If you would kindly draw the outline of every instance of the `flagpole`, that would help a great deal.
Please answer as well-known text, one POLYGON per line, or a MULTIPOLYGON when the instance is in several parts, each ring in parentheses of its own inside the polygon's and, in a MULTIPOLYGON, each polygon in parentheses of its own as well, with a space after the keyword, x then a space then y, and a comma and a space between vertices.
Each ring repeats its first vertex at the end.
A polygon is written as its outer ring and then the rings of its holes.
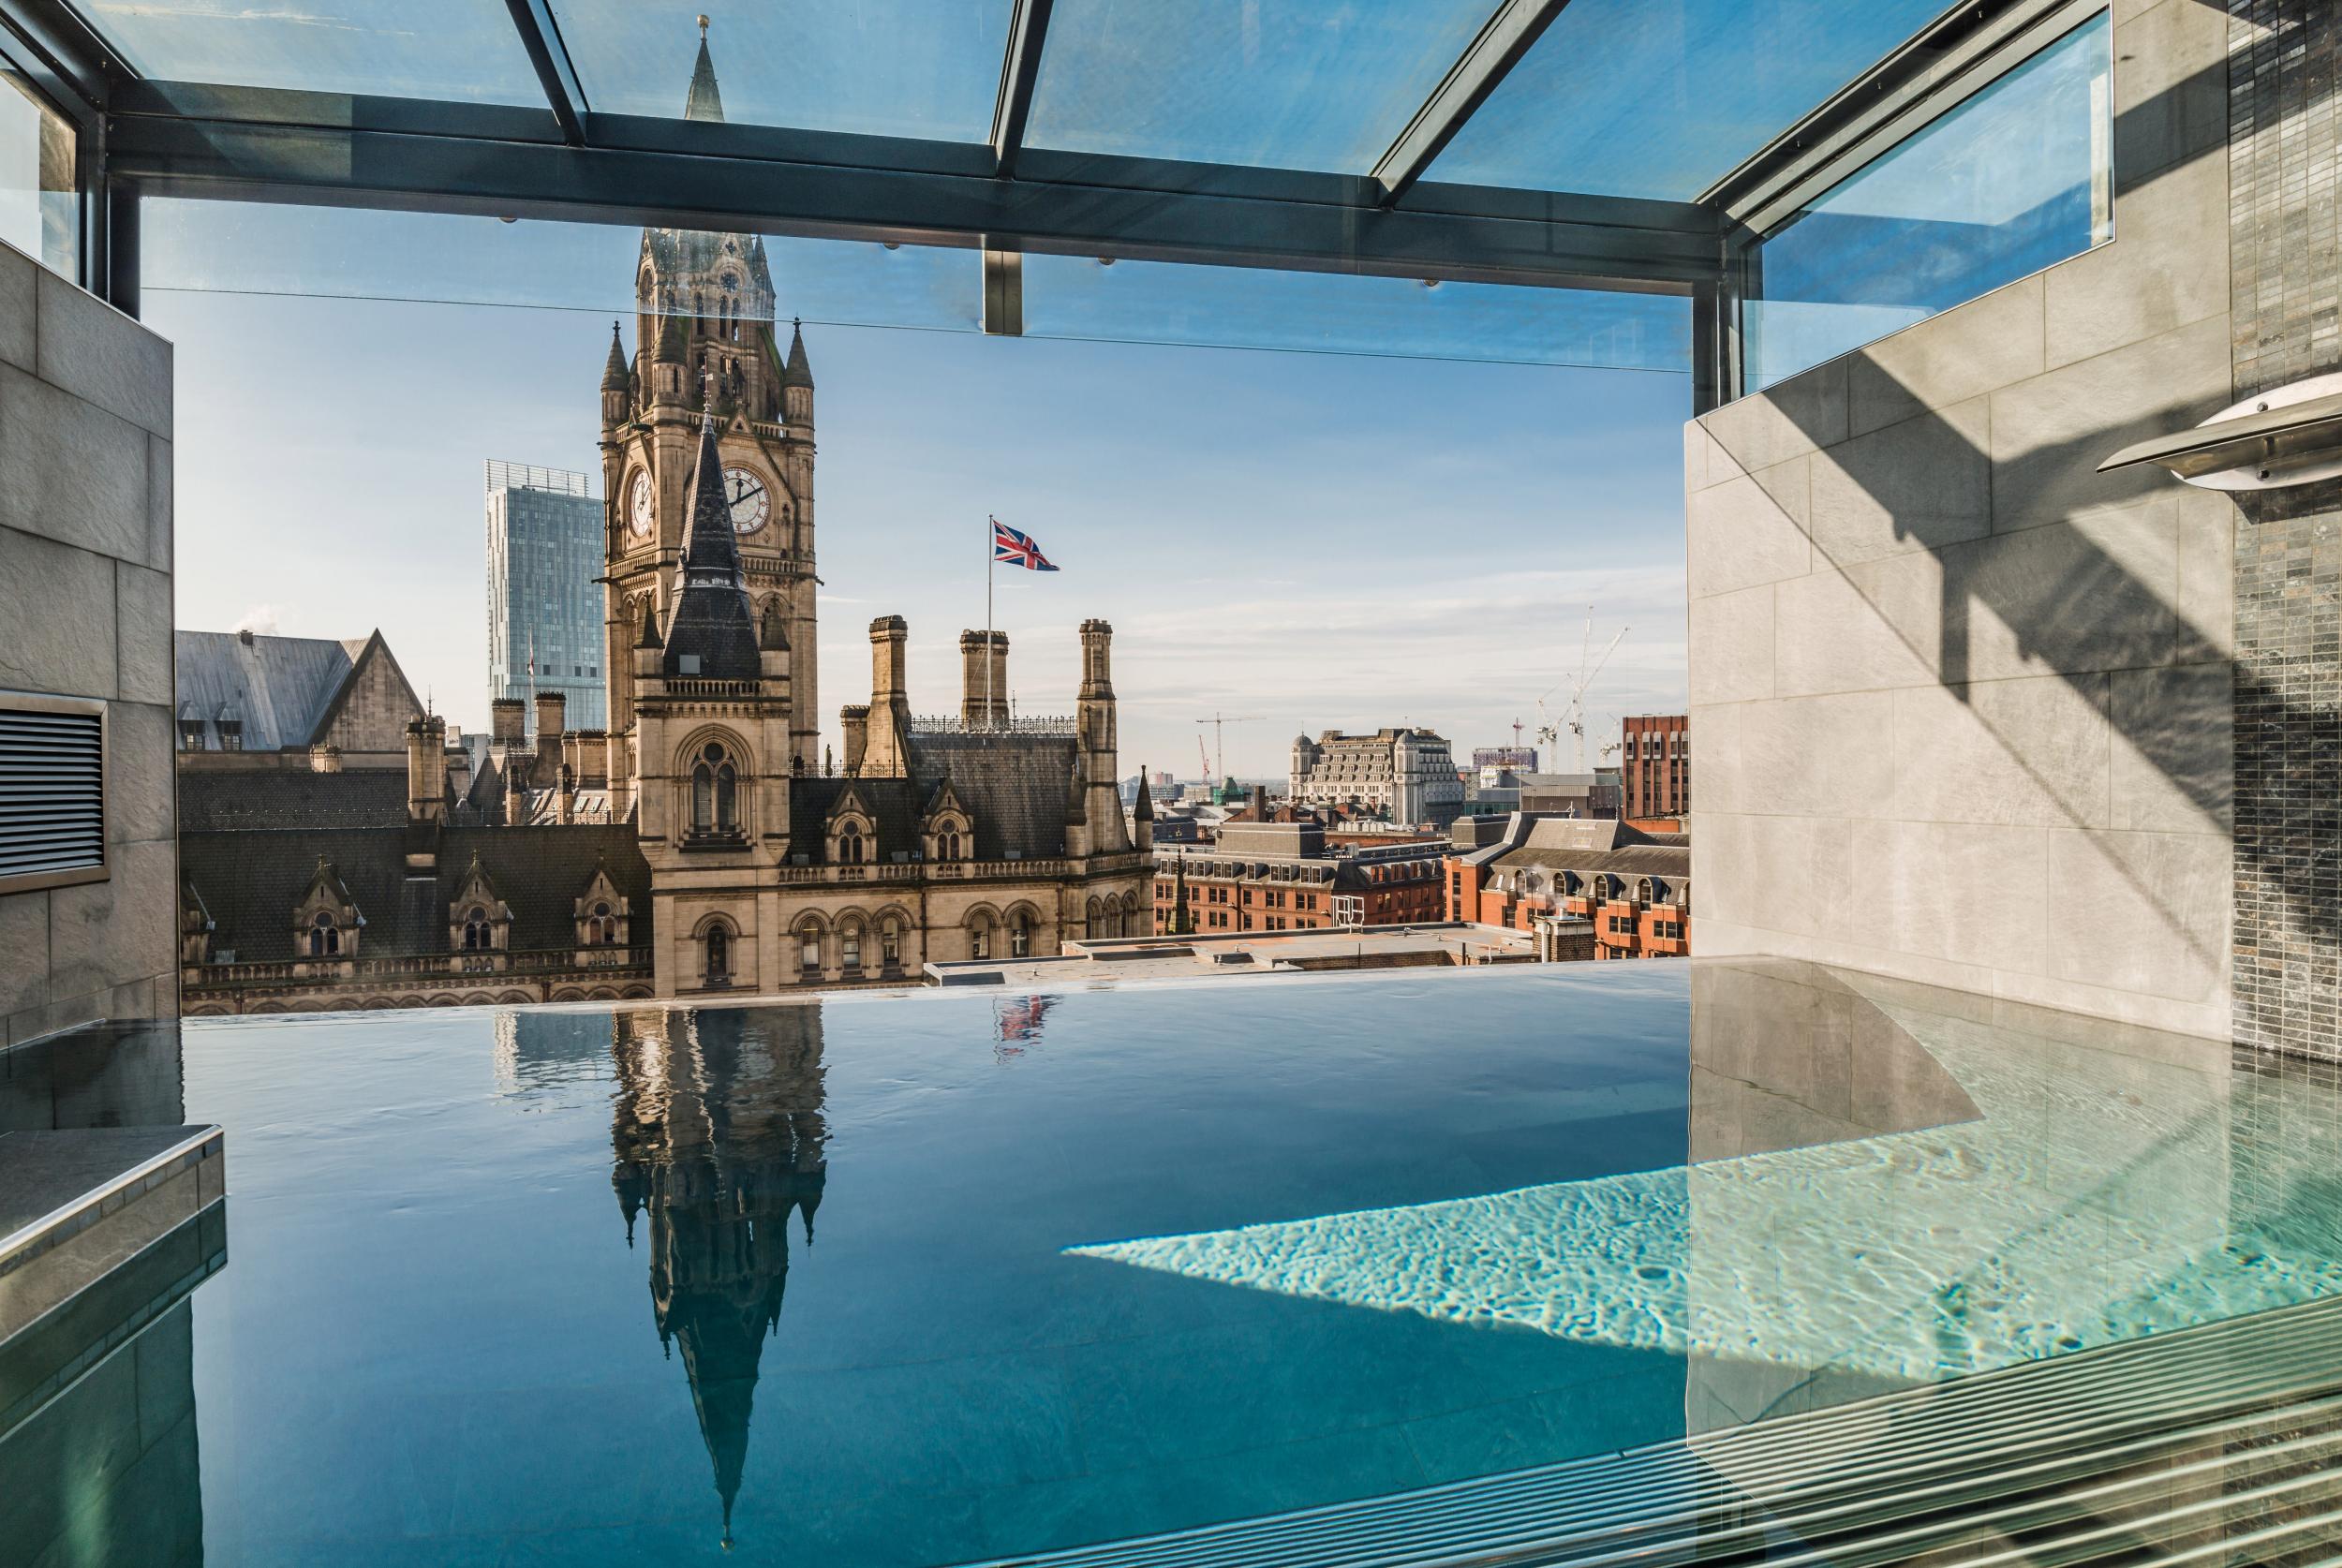
POLYGON ((994 716, 994 695, 992 688, 992 673, 995 662, 992 657, 993 627, 993 583, 997 550, 993 540, 998 520, 988 515, 986 534, 986 634, 984 654, 986 675, 986 698, 985 727, 992 728, 994 716))

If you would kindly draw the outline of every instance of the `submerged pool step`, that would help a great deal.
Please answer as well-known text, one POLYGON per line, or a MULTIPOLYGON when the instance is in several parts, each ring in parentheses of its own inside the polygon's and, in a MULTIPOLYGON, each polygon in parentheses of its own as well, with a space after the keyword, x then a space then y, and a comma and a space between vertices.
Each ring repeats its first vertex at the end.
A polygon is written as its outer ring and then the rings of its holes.
POLYGON ((1982 1374, 1662 1445, 1273 1516, 995 1561, 1002 1568, 1513 1568, 1689 1561, 1875 1565, 1915 1560, 2000 1564, 2269 1561, 2333 1555, 2342 1536, 2342 1304, 2328 1300, 1982 1374))

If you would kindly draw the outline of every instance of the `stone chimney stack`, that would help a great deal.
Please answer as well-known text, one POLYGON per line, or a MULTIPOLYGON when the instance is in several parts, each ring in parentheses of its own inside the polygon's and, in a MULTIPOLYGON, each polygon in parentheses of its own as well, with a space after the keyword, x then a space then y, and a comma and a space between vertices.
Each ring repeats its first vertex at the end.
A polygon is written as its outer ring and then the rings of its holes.
POLYGON ((414 822, 443 823, 447 818, 445 747, 445 721, 436 716, 424 716, 408 721, 407 735, 409 820, 414 822))
POLYGON ((1005 631, 963 630, 960 641, 963 668, 963 721, 971 729, 1006 729, 1008 722, 1007 657, 1008 639, 1005 631))
POLYGON ((899 614, 875 618, 869 627, 872 650, 872 693, 866 742, 858 775, 872 777, 902 777, 908 776, 907 732, 909 728, 906 661, 907 625, 899 614))
POLYGON ((1267 785, 1255 784, 1250 789, 1250 801, 1252 811, 1252 821, 1256 823, 1266 823, 1268 820, 1268 798, 1267 785))
POLYGON ((848 704, 839 711, 844 742, 843 771, 845 777, 851 777, 859 776, 867 748, 869 710, 867 704, 848 704))
POLYGON ((491 702, 491 738, 493 746, 499 751, 520 748, 525 743, 526 713, 526 703, 520 698, 498 698, 491 702))
POLYGON ((566 695, 559 691, 541 691, 534 698, 536 729, 540 741, 549 736, 557 740, 563 733, 565 725, 566 695))
POLYGON ((319 742, 312 746, 309 750, 310 768, 312 772, 321 774, 338 774, 344 771, 340 748, 330 743, 319 742))

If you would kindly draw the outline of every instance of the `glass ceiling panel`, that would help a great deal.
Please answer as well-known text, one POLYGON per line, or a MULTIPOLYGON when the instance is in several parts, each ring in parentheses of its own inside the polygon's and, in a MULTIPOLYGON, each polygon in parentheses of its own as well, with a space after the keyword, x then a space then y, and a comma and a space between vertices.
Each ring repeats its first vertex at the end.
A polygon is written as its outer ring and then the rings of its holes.
POLYGON ((773 0, 691 0, 680 5, 642 4, 640 0, 554 0, 555 18, 592 111, 668 117, 683 116, 699 45, 695 17, 708 18, 707 46, 724 118, 737 123, 966 141, 986 141, 1007 39, 1011 0, 856 0, 851 4, 778 4, 773 0))
POLYGON ((301 0, 300 4, 255 5, 230 0, 82 0, 82 12, 136 69, 149 78, 326 92, 543 106, 544 94, 500 0, 301 0))
POLYGON ((1026 140, 1033 147, 1351 173, 1369 171, 1488 21, 1493 0, 1060 0, 1053 11, 1026 140))
POLYGON ((1574 0, 1427 170, 1429 180, 1689 200, 1946 9, 1945 0, 1574 0))

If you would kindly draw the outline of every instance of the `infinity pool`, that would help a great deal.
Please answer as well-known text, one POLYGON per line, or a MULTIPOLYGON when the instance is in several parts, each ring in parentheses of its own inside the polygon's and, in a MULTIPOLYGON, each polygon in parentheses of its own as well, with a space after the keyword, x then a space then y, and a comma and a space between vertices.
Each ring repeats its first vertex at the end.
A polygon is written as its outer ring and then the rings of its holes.
POLYGON ((2336 1098, 2304 1076, 2235 1072, 2225 1050, 1793 967, 1697 963, 1428 971, 1020 996, 856 997, 736 1009, 406 1013, 187 1023, 177 1042, 185 1118, 227 1127, 229 1263, 189 1303, 204 1561, 209 1563, 615 1563, 714 1561, 851 1565, 958 1563, 1359 1497, 1645 1443, 2342 1290, 2336 1098))

